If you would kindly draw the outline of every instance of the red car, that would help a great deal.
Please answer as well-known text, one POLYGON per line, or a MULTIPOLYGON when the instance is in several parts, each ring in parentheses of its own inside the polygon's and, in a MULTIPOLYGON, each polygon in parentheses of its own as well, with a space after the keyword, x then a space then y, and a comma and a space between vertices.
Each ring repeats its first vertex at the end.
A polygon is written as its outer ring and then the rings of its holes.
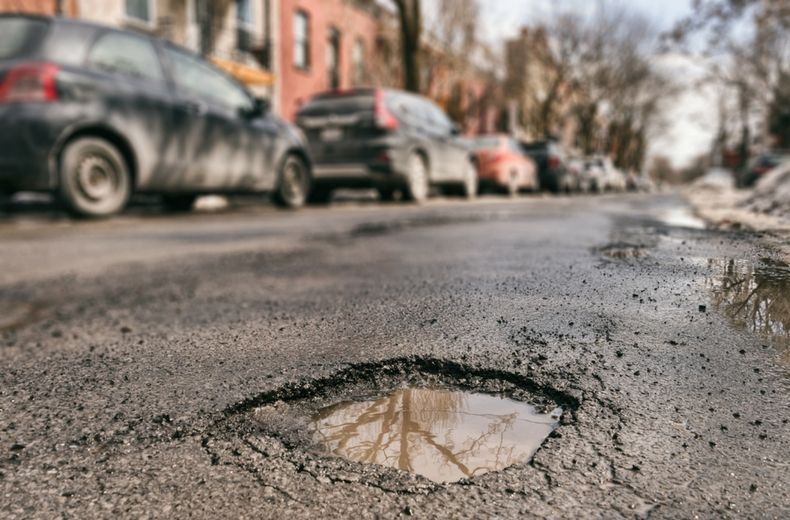
POLYGON ((507 135, 490 135, 478 137, 475 141, 479 180, 482 187, 514 195, 521 191, 527 190, 536 191, 539 187, 537 169, 533 160, 523 153, 518 142, 507 135))

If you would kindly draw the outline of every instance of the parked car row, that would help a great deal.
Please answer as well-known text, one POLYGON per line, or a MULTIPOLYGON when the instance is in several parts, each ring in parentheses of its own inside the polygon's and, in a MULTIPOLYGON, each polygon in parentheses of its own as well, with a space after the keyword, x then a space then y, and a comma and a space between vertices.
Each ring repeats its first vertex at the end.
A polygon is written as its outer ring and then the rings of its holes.
POLYGON ((460 130, 437 105, 424 97, 392 89, 360 89, 320 93, 300 109, 294 126, 273 115, 266 100, 256 99, 245 87, 198 56, 164 40, 137 33, 69 19, 21 15, 0 15, 0 190, 0 194, 21 191, 53 191, 67 208, 78 215, 99 217, 121 212, 133 194, 157 194, 172 210, 187 210, 200 194, 270 193, 277 204, 290 209, 309 203, 327 203, 337 188, 374 188, 383 200, 425 201, 433 189, 468 198, 476 196, 479 186, 515 194, 523 190, 575 191, 586 185, 597 189, 622 188, 610 162, 593 158, 574 170, 560 146, 554 142, 520 143, 504 135, 485 136, 473 141, 462 136, 460 130))

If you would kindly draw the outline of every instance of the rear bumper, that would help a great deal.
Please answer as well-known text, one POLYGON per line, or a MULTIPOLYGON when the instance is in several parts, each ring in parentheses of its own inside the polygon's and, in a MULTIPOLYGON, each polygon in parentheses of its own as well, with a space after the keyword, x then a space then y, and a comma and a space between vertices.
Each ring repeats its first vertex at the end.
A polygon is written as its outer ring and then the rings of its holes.
POLYGON ((314 164, 313 169, 313 179, 314 183, 329 187, 373 187, 397 185, 403 182, 404 177, 396 172, 389 166, 374 166, 356 163, 346 164, 314 164))

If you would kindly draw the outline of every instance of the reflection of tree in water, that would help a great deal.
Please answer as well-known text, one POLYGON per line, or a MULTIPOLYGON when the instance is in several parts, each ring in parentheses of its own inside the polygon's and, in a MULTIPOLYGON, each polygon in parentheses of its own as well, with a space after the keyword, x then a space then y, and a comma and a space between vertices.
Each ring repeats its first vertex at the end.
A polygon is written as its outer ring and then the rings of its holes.
MULTIPOLYGON (((493 469, 506 467, 516 462, 524 450, 522 445, 507 442, 505 435, 513 429, 521 414, 515 410, 508 413, 477 413, 469 408, 466 396, 458 392, 414 389, 402 389, 386 397, 368 403, 345 403, 325 410, 315 417, 314 427, 318 439, 335 454, 360 462, 381 464, 420 474, 441 474, 443 479, 449 480, 472 476, 493 469)), ((550 423, 536 422, 546 426, 546 435, 553 427, 550 423)))
POLYGON ((761 264, 757 265, 732 259, 723 260, 713 259, 708 262, 715 275, 707 280, 707 284, 713 293, 716 306, 738 325, 745 327, 752 332, 785 338, 790 338, 790 268, 783 263, 764 260, 761 264))

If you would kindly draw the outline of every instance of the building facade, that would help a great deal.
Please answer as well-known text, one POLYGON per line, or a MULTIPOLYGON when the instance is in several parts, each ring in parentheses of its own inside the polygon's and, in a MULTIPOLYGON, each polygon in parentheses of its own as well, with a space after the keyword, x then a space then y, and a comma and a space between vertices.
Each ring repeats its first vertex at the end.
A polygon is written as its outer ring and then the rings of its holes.
MULTIPOLYGON (((0 0, 0 12, 19 11, 53 15, 57 13, 162 37, 199 53, 250 87, 256 94, 270 99, 276 113, 293 122, 300 107, 316 94, 328 90, 361 87, 400 87, 401 81, 398 17, 375 0, 0 0)), ((499 111, 493 103, 500 98, 501 92, 492 76, 471 68, 464 68, 461 74, 457 65, 437 47, 424 44, 422 53, 424 93, 433 99, 463 126, 468 135, 494 131, 499 111)))

